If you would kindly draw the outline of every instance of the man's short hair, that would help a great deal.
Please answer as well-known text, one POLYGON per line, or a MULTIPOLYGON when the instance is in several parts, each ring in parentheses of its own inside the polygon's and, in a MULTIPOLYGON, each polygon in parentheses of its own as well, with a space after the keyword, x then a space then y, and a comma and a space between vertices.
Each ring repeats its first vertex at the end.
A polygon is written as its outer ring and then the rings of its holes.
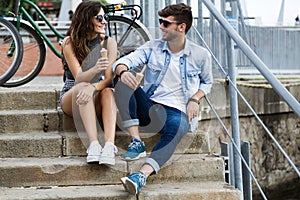
POLYGON ((192 14, 191 7, 183 3, 178 3, 180 4, 174 4, 166 6, 165 8, 159 11, 158 10, 158 15, 165 18, 170 16, 174 16, 174 19, 179 23, 184 23, 186 24, 186 28, 185 32, 186 34, 192 25, 193 18, 192 14))

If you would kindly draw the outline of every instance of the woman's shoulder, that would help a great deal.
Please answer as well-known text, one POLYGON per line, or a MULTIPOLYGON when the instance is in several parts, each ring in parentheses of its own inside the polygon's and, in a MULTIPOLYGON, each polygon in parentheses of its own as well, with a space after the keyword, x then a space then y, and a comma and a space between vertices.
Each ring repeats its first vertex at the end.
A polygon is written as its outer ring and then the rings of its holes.
POLYGON ((61 44, 62 48, 66 48, 65 47, 70 45, 71 44, 70 41, 70 36, 66 36, 63 40, 62 42, 62 46, 61 44))
POLYGON ((106 39, 108 43, 117 43, 116 40, 109 36, 105 36, 105 41, 106 39))
MULTIPOLYGON (((105 39, 107 43, 107 47, 110 48, 117 48, 117 44, 116 40, 108 36, 105 38, 105 39)), ((105 41, 104 42, 105 44, 105 41)))

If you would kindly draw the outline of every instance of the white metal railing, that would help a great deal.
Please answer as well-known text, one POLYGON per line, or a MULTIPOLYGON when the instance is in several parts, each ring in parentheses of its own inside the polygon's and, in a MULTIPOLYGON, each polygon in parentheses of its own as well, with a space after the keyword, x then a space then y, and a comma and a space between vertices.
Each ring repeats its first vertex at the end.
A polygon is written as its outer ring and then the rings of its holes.
MULTIPOLYGON (((50 22, 59 33, 64 34, 66 33, 69 27, 71 22, 69 21, 50 21, 50 22)), ((55 36, 55 35, 51 29, 47 25, 45 21, 35 21, 43 32, 48 36, 55 36)))

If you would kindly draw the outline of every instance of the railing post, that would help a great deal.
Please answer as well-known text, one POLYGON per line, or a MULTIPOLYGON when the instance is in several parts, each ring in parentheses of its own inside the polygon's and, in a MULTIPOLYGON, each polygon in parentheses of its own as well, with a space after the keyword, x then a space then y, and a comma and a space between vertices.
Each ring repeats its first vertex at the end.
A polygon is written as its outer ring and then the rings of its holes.
POLYGON ((260 72, 268 81, 276 91, 285 101, 293 110, 299 117, 300 115, 300 104, 295 97, 293 97, 289 91, 283 85, 273 74, 269 69, 262 61, 247 44, 240 36, 229 24, 224 18, 210 1, 211 0, 203 0, 203 2, 211 13, 216 17, 219 22, 224 28, 236 43, 243 52, 255 66, 260 72))
POLYGON ((234 88, 236 87, 236 72, 234 64, 233 53, 233 43, 229 36, 227 36, 227 43, 228 65, 228 72, 229 76, 232 81, 232 84, 229 84, 230 100, 231 123, 232 131, 232 136, 234 141, 238 148, 233 150, 233 154, 235 181, 235 187, 238 188, 242 193, 243 191, 242 180, 241 159, 237 151, 240 149, 240 142, 239 125, 238 106, 238 102, 237 93, 234 88))
MULTIPOLYGON (((239 149, 233 149, 233 157, 234 169, 234 179, 235 187, 237 188, 243 193, 242 167, 241 159, 238 152, 241 148, 240 140, 239 123, 239 122, 238 99, 236 89, 235 91, 236 85, 236 75, 235 58, 234 45, 232 40, 230 36, 227 33, 226 39, 227 53, 228 73, 230 80, 232 80, 231 84, 229 84, 230 103, 231 121, 232 133, 232 137, 234 142, 238 148, 239 149)), ((231 2, 231 11, 227 11, 228 18, 232 20, 232 25, 237 28, 237 24, 233 24, 238 15, 237 12, 236 2, 231 2)), ((224 1, 228 2, 230 1, 226 0, 224 1)))
MULTIPOLYGON (((233 185, 235 185, 235 181, 234 164, 230 158, 231 157, 233 157, 233 151, 234 147, 232 142, 226 143, 228 142, 222 142, 220 143, 221 151, 221 156, 223 157, 225 165, 225 180, 228 184, 233 185)), ((245 164, 243 163, 242 167, 243 187, 243 199, 246 200, 252 200, 252 183, 251 174, 248 170, 245 164)), ((250 161, 250 146, 249 142, 246 142, 242 141, 241 144, 241 148, 240 150, 243 157, 245 161, 248 166, 251 166, 250 161)))
MULTIPOLYGON (((252 200, 252 181, 250 173, 247 169, 245 165, 245 164, 242 165, 243 183, 243 190, 244 200, 252 200)), ((244 158, 248 165, 249 166, 251 166, 250 157, 250 146, 249 142, 242 141, 241 146, 241 152, 244 158)))

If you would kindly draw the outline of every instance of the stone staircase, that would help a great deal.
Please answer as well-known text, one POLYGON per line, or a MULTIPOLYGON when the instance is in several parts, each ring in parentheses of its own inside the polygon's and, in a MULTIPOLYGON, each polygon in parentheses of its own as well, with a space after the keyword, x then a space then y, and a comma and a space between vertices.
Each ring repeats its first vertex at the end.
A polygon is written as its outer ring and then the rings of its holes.
MULTIPOLYGON (((61 77, 39 77, 27 85, 16 88, 0 88, 0 196, 0 200, 25 199, 104 199, 108 200, 123 199, 187 199, 191 200, 196 199, 220 199, 237 200, 242 199, 241 193, 224 182, 225 171, 223 158, 208 155, 209 150, 208 134, 203 132, 195 133, 188 133, 181 142, 170 162, 162 168, 159 174, 149 177, 147 184, 138 196, 131 195, 124 191, 123 187, 120 183, 120 178, 139 168, 144 159, 131 162, 121 161, 120 156, 127 148, 130 139, 127 134, 120 131, 116 132, 116 144, 119 150, 115 166, 111 167, 95 164, 87 164, 85 148, 74 126, 73 120, 63 115, 61 111, 56 108, 59 95, 59 90, 62 86, 61 77)), ((148 153, 158 139, 157 135, 148 138, 144 133, 148 153)))

